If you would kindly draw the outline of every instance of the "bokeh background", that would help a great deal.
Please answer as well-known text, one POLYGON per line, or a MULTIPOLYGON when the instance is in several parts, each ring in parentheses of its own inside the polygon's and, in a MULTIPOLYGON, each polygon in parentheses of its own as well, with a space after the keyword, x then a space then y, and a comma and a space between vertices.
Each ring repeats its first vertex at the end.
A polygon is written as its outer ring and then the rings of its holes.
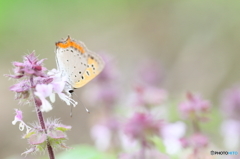
MULTIPOLYGON (((132 0, 110 1, 106 0, 74 1, 29 1, 25 0, 17 1, 2 1, 0 3, 0 74, 7 74, 12 72, 11 61, 22 61, 22 56, 35 50, 39 58, 47 58, 44 65, 49 69, 56 68, 55 57, 55 42, 70 35, 74 38, 83 41, 91 51, 108 53, 113 58, 115 65, 121 73, 120 79, 123 92, 130 89, 136 77, 136 68, 140 66, 143 61, 154 60, 162 67, 162 77, 159 86, 167 90, 171 99, 183 98, 186 91, 198 92, 206 99, 211 101, 213 109, 212 120, 217 116, 221 116, 220 103, 222 92, 240 81, 240 67, 239 63, 240 55, 240 18, 240 2, 236 0, 227 1, 221 0, 150 0, 146 1, 132 0)), ((14 93, 9 91, 9 87, 15 82, 2 76, 0 84, 1 88, 0 95, 1 99, 0 124, 0 158, 6 158, 10 156, 19 155, 28 147, 27 142, 20 138, 22 134, 17 127, 10 124, 14 117, 14 108, 20 108, 24 113, 24 121, 33 122, 36 118, 32 105, 22 106, 18 105, 18 101, 14 100, 14 93)), ((101 107, 88 107, 93 113, 87 114, 81 104, 74 109, 74 115, 72 119, 69 115, 71 109, 62 102, 58 101, 51 112, 45 113, 45 117, 52 117, 61 118, 62 123, 73 126, 73 130, 68 133, 69 140, 67 145, 93 144, 90 133, 92 114, 96 115, 101 107)), ((89 87, 91 83, 76 91, 80 99, 87 108, 88 104, 81 94, 89 87)), ((212 128, 212 133, 219 134, 218 128, 212 128)), ((216 117, 215 123, 220 123, 220 118, 216 117)), ((217 142, 221 137, 217 139, 212 139, 217 142)), ((115 85, 119 85, 118 80, 115 85)))

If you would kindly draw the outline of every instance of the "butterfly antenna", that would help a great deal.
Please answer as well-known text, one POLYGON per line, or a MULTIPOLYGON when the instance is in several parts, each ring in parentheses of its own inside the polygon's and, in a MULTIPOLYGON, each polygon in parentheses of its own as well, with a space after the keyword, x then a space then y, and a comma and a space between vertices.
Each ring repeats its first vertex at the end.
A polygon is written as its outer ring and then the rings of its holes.
POLYGON ((71 106, 70 117, 74 116, 73 115, 73 112, 72 114, 73 111, 72 112, 73 107, 71 104, 71 106))
MULTIPOLYGON (((86 108, 85 105, 79 100, 82 106, 83 105, 84 108, 84 107, 87 113, 90 113, 89 109, 86 108)), ((72 93, 77 97, 79 97, 75 94, 75 92, 72 93)), ((71 113, 70 115, 72 115, 72 112, 71 113)), ((72 110, 71 110, 72 111, 72 110)))

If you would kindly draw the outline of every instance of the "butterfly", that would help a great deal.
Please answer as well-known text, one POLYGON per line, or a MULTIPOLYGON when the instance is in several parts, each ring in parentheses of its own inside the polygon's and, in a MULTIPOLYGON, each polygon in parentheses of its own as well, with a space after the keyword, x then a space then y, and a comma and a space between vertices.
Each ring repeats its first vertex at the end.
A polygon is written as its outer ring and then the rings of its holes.
POLYGON ((104 66, 104 62, 102 58, 97 54, 88 50, 84 43, 80 41, 76 41, 69 36, 65 39, 67 40, 62 40, 55 43, 56 47, 56 60, 58 69, 62 74, 63 77, 64 75, 67 79, 67 83, 65 87, 65 91, 70 94, 74 92, 74 89, 80 88, 86 84, 94 78, 103 70, 104 66))

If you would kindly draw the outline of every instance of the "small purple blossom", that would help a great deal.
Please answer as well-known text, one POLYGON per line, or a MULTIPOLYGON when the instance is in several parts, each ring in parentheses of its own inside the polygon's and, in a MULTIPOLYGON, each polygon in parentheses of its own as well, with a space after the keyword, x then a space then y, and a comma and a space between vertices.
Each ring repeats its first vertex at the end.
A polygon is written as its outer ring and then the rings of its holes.
POLYGON ((13 126, 14 125, 19 121, 21 122, 23 117, 22 115, 22 111, 17 109, 15 109, 16 114, 14 120, 15 121, 12 121, 13 126))
POLYGON ((204 158, 206 157, 204 156, 209 154, 205 154, 204 151, 207 147, 209 145, 209 141, 208 137, 204 134, 200 132, 195 132, 195 133, 190 136, 191 137, 185 138, 181 138, 180 141, 182 145, 183 148, 188 148, 188 147, 192 149, 193 150, 191 154, 190 153, 188 158, 204 158))
POLYGON ((25 127, 26 129, 27 134, 32 128, 30 126, 26 125, 22 119, 23 119, 22 113, 23 112, 17 109, 15 109, 16 114, 13 121, 12 122, 13 126, 14 125, 18 122, 20 122, 19 126, 19 130, 22 131, 24 130, 25 127))
POLYGON ((186 124, 182 122, 178 121, 179 122, 165 124, 162 128, 161 131, 161 135, 163 139, 163 142, 166 148, 166 151, 170 154, 176 154, 180 152, 182 144, 180 140, 185 135, 186 129, 186 124))
MULTIPOLYGON (((94 139, 96 147, 101 150, 103 151, 108 149, 110 146, 113 147, 113 142, 111 145, 111 142, 116 134, 118 135, 119 131, 121 128, 121 124, 119 120, 117 118, 113 117, 108 117, 103 121, 93 126, 91 130, 91 137, 94 139)), ((116 145, 114 146, 118 146, 120 145, 115 143, 116 145)))
POLYGON ((120 96, 121 93, 120 88, 120 87, 115 83, 119 81, 119 72, 114 65, 112 57, 107 54, 102 54, 103 59, 105 63, 105 66, 103 71, 99 74, 91 85, 89 89, 89 86, 85 92, 84 96, 87 97, 91 96, 91 100, 89 102, 93 104, 97 104, 101 103, 102 104, 108 108, 114 106, 112 105, 116 104, 117 100, 120 96))
POLYGON ((233 87, 227 90, 223 93, 222 100, 222 109, 224 113, 224 115, 230 118, 236 119, 240 121, 240 116, 239 118, 240 110, 240 87, 238 86, 233 86, 233 87))
POLYGON ((15 65, 14 71, 15 75, 5 75, 11 78, 18 79, 24 77, 26 77, 21 81, 20 81, 16 84, 10 87, 10 90, 15 92, 16 94, 16 99, 29 99, 29 97, 31 93, 31 88, 34 93, 34 94, 37 98, 34 99, 36 104, 40 106, 40 111, 47 112, 53 109, 50 103, 46 98, 49 97, 51 101, 51 102, 55 102, 55 94, 58 94, 59 97, 69 105, 71 104, 74 106, 78 105, 77 104, 70 96, 68 93, 64 92, 64 90, 66 82, 66 78, 61 76, 61 73, 54 69, 50 71, 47 73, 45 73, 47 69, 46 68, 42 66, 42 62, 46 59, 38 60, 33 51, 31 54, 24 56, 24 60, 23 63, 17 62, 13 62, 14 67, 15 65))
POLYGON ((179 105, 179 109, 180 111, 184 117, 188 117, 192 114, 198 115, 199 114, 204 113, 209 111, 210 105, 209 101, 204 100, 200 97, 202 96, 191 94, 192 93, 187 93, 187 100, 183 102, 179 105))
POLYGON ((239 145, 240 147, 240 121, 238 120, 231 119, 227 119, 226 121, 225 119, 221 125, 221 133, 223 137, 223 139, 225 146, 229 149, 236 149, 239 145))
POLYGON ((208 146, 209 140, 207 136, 201 131, 200 124, 201 121, 205 121, 208 119, 204 116, 209 112, 210 107, 210 103, 207 101, 202 99, 199 95, 195 95, 191 93, 187 93, 187 100, 183 102, 179 105, 179 109, 183 116, 184 117, 190 122, 192 126, 193 132, 189 137, 183 137, 178 140, 181 142, 183 148, 185 148, 189 147, 193 150, 189 157, 191 157, 190 158, 194 156, 198 158, 203 158, 204 154, 202 154, 202 151, 208 146))
POLYGON ((151 114, 141 113, 135 113, 127 122, 124 127, 124 131, 130 138, 135 139, 141 141, 142 144, 147 145, 148 145, 148 136, 157 135, 159 135, 160 131, 162 127, 163 123, 161 120, 156 120, 151 114))
POLYGON ((94 125, 91 130, 91 137, 94 139, 95 145, 99 150, 104 151, 108 149, 110 145, 112 136, 112 132, 111 131, 108 127, 104 125, 98 124, 99 125, 94 125))
POLYGON ((23 99, 28 102, 33 100, 35 107, 36 113, 40 122, 31 126, 33 127, 28 126, 23 120, 22 111, 15 109, 16 114, 12 123, 14 125, 19 121, 19 128, 22 132, 26 127, 26 134, 22 137, 29 140, 27 141, 32 147, 26 151, 21 155, 26 155, 32 152, 43 151, 47 149, 49 153, 50 159, 54 158, 53 148, 68 148, 63 141, 67 139, 66 131, 71 129, 71 126, 66 126, 62 124, 57 120, 45 122, 43 118, 42 112, 47 112, 52 110, 52 106, 47 99, 48 97, 51 102, 55 102, 55 93, 64 101, 69 105, 77 106, 77 103, 71 97, 71 95, 67 92, 65 92, 66 88, 66 78, 61 75, 61 73, 55 70, 52 70, 46 73, 47 69, 43 65, 42 63, 44 59, 40 60, 35 56, 34 52, 30 54, 23 57, 23 63, 19 62, 12 62, 15 67, 13 70, 14 74, 12 75, 5 75, 10 78, 18 79, 18 83, 10 87, 10 90, 16 93, 16 99, 23 99))
POLYGON ((25 80, 21 81, 18 83, 10 87, 10 90, 16 92, 15 100, 16 99, 22 99, 20 98, 24 99, 27 99, 29 97, 30 93, 29 94, 30 86, 29 81, 25 80))
POLYGON ((180 141, 181 142, 183 147, 193 147, 195 149, 199 149, 204 148, 208 145, 209 141, 208 137, 205 135, 201 133, 196 133, 194 134, 188 138, 181 138, 180 141))
POLYGON ((117 79, 118 79, 119 75, 115 65, 114 64, 113 58, 109 55, 105 53, 102 53, 101 56, 103 59, 105 63, 105 66, 103 71, 98 76, 96 79, 98 82, 102 82, 105 83, 107 81, 113 81, 117 79))
POLYGON ((156 106, 162 104, 167 98, 167 92, 165 90, 157 88, 158 87, 147 86, 141 85, 137 85, 134 89, 134 91, 132 95, 131 96, 130 100, 132 105, 137 106, 143 106, 147 107, 152 106, 156 106))
POLYGON ((193 146, 193 147, 198 148, 203 148, 207 146, 209 141, 207 136, 201 133, 195 133, 195 135, 194 133, 190 139, 190 141, 193 146))
POLYGON ((38 96, 42 103, 41 107, 41 111, 44 112, 44 111, 47 112, 53 109, 52 108, 52 107, 48 100, 46 100, 46 97, 50 96, 52 93, 52 89, 53 89, 52 85, 48 84, 49 85, 43 84, 39 84, 36 86, 36 90, 35 95, 38 96))
POLYGON ((19 62, 13 62, 13 66, 15 66, 14 71, 15 75, 6 75, 9 77, 17 79, 24 77, 28 77, 34 75, 32 76, 44 77, 45 75, 44 70, 45 72, 46 68, 42 66, 42 62, 46 59, 38 60, 36 56, 35 57, 35 52, 32 52, 32 53, 23 57, 23 63, 19 62))

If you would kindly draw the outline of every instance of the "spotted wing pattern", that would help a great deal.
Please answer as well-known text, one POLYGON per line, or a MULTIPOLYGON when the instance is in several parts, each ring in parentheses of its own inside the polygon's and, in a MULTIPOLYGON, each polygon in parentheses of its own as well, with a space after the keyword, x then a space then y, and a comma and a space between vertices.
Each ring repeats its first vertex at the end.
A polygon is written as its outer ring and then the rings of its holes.
POLYGON ((104 66, 104 63, 101 57, 95 53, 92 52, 87 49, 85 45, 81 42, 76 41, 72 39, 71 39, 69 35, 66 40, 60 41, 56 43, 56 59, 59 71, 61 71, 63 76, 66 76, 67 78, 68 83, 74 88, 79 88, 85 85, 86 84, 95 77, 101 72, 104 66))

